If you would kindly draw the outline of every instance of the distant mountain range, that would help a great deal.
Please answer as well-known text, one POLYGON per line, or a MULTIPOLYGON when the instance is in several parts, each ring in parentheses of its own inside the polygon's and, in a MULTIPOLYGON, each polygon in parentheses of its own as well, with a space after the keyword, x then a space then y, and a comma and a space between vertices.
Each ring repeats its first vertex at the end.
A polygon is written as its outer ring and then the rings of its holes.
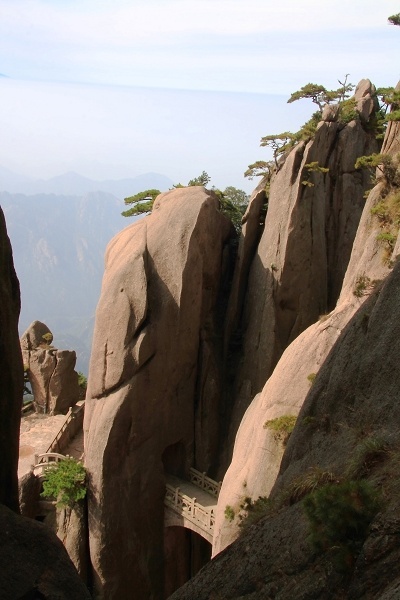
POLYGON ((99 181, 93 180, 73 172, 69 172, 46 180, 38 179, 33 179, 17 174, 5 168, 0 166, 0 191, 30 195, 41 194, 73 195, 81 196, 91 192, 103 192, 111 194, 120 199, 133 195, 143 190, 155 188, 163 191, 171 188, 173 184, 172 180, 162 174, 154 173, 147 173, 131 178, 127 178, 119 180, 109 180, 99 181))
POLYGON ((20 321, 20 335, 35 320, 44 321, 54 334, 54 345, 61 349, 75 349, 78 355, 78 368, 87 375, 96 306, 99 298, 104 267, 104 255, 107 244, 116 233, 133 222, 135 218, 123 218, 120 213, 124 208, 122 198, 148 188, 168 189, 173 184, 167 177, 157 174, 148 174, 125 180, 96 182, 71 172, 45 181, 32 181, 0 168, 0 190, 7 185, 8 191, 0 191, 0 203, 5 215, 8 233, 12 244, 15 268, 20 282, 22 303, 20 321), (38 188, 45 191, 33 193, 38 188), (28 191, 16 193, 16 189, 28 191))

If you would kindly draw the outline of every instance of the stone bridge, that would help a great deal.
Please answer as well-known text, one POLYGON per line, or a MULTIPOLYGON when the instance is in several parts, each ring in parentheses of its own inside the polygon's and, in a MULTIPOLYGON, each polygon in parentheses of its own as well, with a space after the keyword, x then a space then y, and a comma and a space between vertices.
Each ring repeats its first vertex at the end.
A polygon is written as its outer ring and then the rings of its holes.
MULTIPOLYGON (((192 467, 189 471, 190 481, 171 475, 166 476, 166 493, 164 503, 165 507, 164 518, 165 527, 178 526, 187 528, 197 533, 212 544, 213 538, 217 500, 221 486, 221 482, 217 482, 192 467)), ((31 467, 35 475, 41 478, 45 475, 45 470, 67 457, 53 451, 35 455, 34 463, 31 467)), ((39 505, 49 505, 47 501, 42 501, 39 505)))
POLYGON ((165 527, 176 526, 180 526, 191 530, 197 533, 212 544, 213 538, 216 506, 221 484, 215 481, 193 468, 189 471, 190 482, 168 474, 166 480, 165 513, 165 527))

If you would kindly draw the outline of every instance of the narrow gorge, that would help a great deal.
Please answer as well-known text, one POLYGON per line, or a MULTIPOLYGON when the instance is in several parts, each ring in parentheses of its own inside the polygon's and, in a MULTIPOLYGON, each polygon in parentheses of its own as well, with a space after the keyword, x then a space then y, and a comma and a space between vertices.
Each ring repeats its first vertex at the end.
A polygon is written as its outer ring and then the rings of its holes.
MULTIPOLYGON (((389 120, 383 141, 377 134, 378 99, 372 82, 362 79, 353 94, 350 117, 328 103, 314 134, 280 155, 271 173, 261 180, 251 196, 239 236, 222 210, 219 195, 200 186, 176 188, 157 196, 151 214, 123 229, 107 246, 101 295, 97 308, 83 424, 88 491, 80 524, 65 522, 62 535, 71 556, 78 555, 76 528, 84 526, 85 569, 83 578, 97 600, 164 600, 303 599, 394 600, 400 589, 396 568, 399 556, 400 516, 398 500, 399 412, 397 408, 400 292, 399 242, 400 204, 400 124, 389 120), (382 490, 361 539, 357 538, 350 550, 343 542, 347 568, 337 568, 330 545, 312 546, 303 500, 324 485, 360 485, 382 490), (166 516, 166 484, 186 485, 194 473, 219 496, 209 511, 208 534, 166 516), (360 156, 384 156, 386 169, 355 168, 360 156), (287 435, 272 427, 281 418, 293 423, 287 435), (266 509, 249 524, 262 503, 266 509)), ((22 362, 17 333, 19 302, 18 287, 4 225, 1 248, 7 259, 2 277, 2 326, 1 369, 9 379, 2 378, 3 449, 2 502, 10 524, 22 520, 27 531, 38 526, 42 537, 47 527, 11 513, 18 510, 16 468, 18 452, 19 397, 22 393, 22 362)), ((43 596, 13 596, 17 598, 85 598, 89 596, 60 543, 54 551, 68 562, 60 586, 73 590, 58 596, 36 586, 43 596)), ((35 589, 31 579, 22 593, 35 589)), ((57 544, 49 531, 49 544, 57 544)))

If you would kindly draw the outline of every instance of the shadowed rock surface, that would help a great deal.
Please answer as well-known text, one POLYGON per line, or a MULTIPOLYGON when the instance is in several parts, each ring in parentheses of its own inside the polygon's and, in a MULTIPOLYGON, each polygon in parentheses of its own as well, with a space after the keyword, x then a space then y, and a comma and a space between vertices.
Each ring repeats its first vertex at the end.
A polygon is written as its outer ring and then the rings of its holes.
POLYGON ((1 564, 0 577, 1 594, 4 599, 39 598, 47 600, 89 600, 91 596, 79 577, 61 541, 50 531, 48 527, 34 520, 16 515, 5 507, 0 505, 0 526, 1 530, 0 559, 1 564))
POLYGON ((14 270, 11 247, 6 228, 3 212, 0 207, 0 410, 1 414, 0 425, 0 441, 2 458, 0 462, 0 502, 14 510, 18 510, 18 483, 17 479, 19 438, 19 430, 23 389, 23 369, 21 353, 18 337, 18 320, 20 308, 20 296, 18 280, 14 270))
POLYGON ((400 556, 400 516, 398 470, 400 439, 398 429, 400 406, 397 400, 400 377, 397 360, 400 350, 400 265, 396 265, 380 291, 376 291, 362 306, 345 329, 322 367, 301 411, 299 420, 289 440, 278 479, 270 495, 277 507, 270 514, 254 525, 237 541, 222 552, 192 580, 172 595, 170 600, 213 599, 218 600, 276 598, 283 600, 302 599, 379 600, 395 598, 399 585, 397 567, 400 556), (354 458, 365 443, 384 438, 388 449, 379 460, 368 462, 360 476, 369 480, 381 493, 380 510, 370 524, 367 536, 346 578, 333 568, 329 553, 313 551, 307 540, 309 530, 301 502, 294 498, 291 505, 284 499, 293 484, 316 468, 331 472, 339 479, 354 471, 354 458))
MULTIPOLYGON (((33 520, 18 515, 9 508, 18 511, 17 469, 18 465, 18 445, 23 383, 23 366, 17 326, 20 301, 18 280, 14 271, 11 248, 7 234, 3 214, 0 208, 0 381, 0 452, 2 457, 0 471, 0 581, 1 597, 8 600, 39 598, 46 600, 90 600, 90 595, 81 581, 64 548, 56 536, 43 525, 33 520)), ((25 504, 23 509, 29 511, 25 504)))

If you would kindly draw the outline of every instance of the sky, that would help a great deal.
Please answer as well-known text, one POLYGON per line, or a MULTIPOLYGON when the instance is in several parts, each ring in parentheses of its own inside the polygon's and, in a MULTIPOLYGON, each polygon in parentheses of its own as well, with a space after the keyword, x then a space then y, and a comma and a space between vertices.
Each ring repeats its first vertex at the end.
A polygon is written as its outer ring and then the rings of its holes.
POLYGON ((287 105, 289 95, 307 82, 320 83, 334 89, 347 73, 353 84, 368 76, 377 86, 395 85, 400 78, 400 28, 388 24, 387 17, 400 11, 400 0, 330 0, 289 0, 282 2, 267 0, 0 0, 0 165, 18 173, 37 178, 48 178, 71 170, 95 179, 124 178, 155 171, 183 184, 206 169, 217 188, 232 185, 249 191, 256 184, 243 179, 243 173, 250 162, 269 159, 268 150, 259 147, 260 136, 298 128, 314 112, 307 100, 287 105))

